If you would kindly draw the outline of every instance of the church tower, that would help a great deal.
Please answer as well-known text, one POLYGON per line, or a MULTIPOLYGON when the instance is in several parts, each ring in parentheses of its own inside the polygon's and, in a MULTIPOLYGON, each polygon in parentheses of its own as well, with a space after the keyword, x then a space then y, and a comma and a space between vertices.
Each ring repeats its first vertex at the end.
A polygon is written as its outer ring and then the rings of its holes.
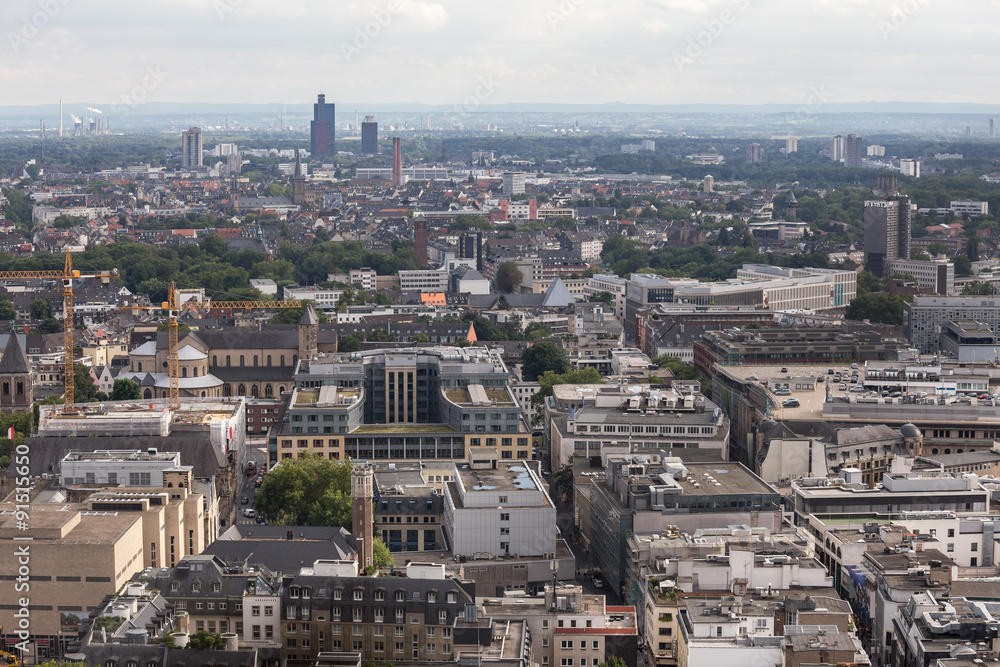
POLYGON ((292 195, 294 204, 301 206, 306 203, 306 188, 307 180, 303 170, 298 148, 296 150, 296 158, 294 170, 291 180, 292 195))
POLYGON ((362 570, 373 565, 374 513, 374 471, 373 466, 366 464, 355 464, 351 471, 352 532, 356 543, 358 567, 362 570))
POLYGON ((311 302, 307 302, 304 308, 303 314, 298 324, 298 339, 299 347, 298 358, 308 360, 313 355, 318 352, 318 343, 319 319, 311 302))
POLYGON ((0 411, 7 412, 30 409, 33 402, 33 383, 30 368, 26 354, 16 333, 12 332, 9 337, 0 362, 0 411))

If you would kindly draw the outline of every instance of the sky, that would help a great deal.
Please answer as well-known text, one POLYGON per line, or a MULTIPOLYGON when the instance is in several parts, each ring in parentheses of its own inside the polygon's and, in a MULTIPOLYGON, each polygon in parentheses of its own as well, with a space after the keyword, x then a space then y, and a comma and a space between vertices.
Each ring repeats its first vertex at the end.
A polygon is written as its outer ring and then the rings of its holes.
POLYGON ((795 104, 820 112, 824 104, 878 101, 1000 103, 1000 88, 991 85, 1000 49, 1000 0, 281 0, 2 0, 0 23, 5 28, 0 50, 0 105, 22 105, 70 102, 125 106, 145 102, 308 103, 322 90, 329 100, 356 104, 419 103, 465 107, 510 103, 753 104, 795 104))

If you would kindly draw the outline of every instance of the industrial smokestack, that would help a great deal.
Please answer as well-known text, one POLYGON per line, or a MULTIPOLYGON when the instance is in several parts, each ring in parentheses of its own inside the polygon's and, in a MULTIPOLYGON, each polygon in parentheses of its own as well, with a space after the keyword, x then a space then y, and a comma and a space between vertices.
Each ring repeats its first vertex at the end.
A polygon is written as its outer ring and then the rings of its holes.
POLYGON ((393 137, 393 172, 392 170, 393 185, 398 187, 403 185, 401 155, 401 141, 399 137, 393 137))

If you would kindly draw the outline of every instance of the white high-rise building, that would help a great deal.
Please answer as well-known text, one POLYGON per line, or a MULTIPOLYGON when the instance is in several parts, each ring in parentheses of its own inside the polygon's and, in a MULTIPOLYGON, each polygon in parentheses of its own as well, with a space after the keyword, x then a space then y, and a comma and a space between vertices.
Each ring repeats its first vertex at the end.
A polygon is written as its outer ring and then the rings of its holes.
POLYGON ((525 193, 525 174, 518 172, 505 172, 503 175, 503 196, 508 197, 513 195, 525 193))
POLYGON ((919 178, 921 170, 921 164, 919 160, 911 159, 900 159, 900 171, 901 175, 919 178))
POLYGON ((843 162, 845 157, 845 142, 844 137, 840 135, 836 135, 832 140, 831 151, 831 159, 838 162, 843 162))

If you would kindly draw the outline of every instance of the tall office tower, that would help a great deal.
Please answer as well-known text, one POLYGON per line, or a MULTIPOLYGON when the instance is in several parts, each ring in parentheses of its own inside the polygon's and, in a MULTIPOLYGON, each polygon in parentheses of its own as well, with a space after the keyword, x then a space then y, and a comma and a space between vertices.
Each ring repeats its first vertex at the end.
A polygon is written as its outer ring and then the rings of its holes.
POLYGON ((313 157, 331 157, 336 155, 335 148, 335 105, 326 103, 324 94, 319 94, 314 107, 314 117, 310 125, 311 140, 310 149, 313 157))
POLYGON ((844 158, 845 166, 859 169, 862 165, 862 161, 864 154, 862 137, 854 134, 849 134, 845 141, 844 158))
POLYGON ((756 163, 762 161, 763 157, 763 152, 761 144, 757 143, 752 143, 747 148, 747 161, 750 163, 756 163))
POLYGON ((845 143, 844 139, 841 135, 837 135, 832 139, 831 150, 831 160, 839 162, 843 162, 845 157, 845 143))
POLYGON ((358 567, 362 570, 374 564, 373 553, 374 525, 374 468, 368 464, 355 464, 351 470, 352 534, 356 542, 358 567))
POLYGON ((197 127, 193 127, 188 130, 182 132, 182 166, 186 168, 202 167, 203 153, 203 141, 202 130, 197 127))
MULTIPOLYGON (((59 105, 59 137, 64 137, 63 114, 63 106, 60 98, 59 105)), ((992 119, 991 121, 991 129, 992 127, 992 119)), ((992 137, 992 131, 991 134, 992 137)))
POLYGON ((786 153, 792 153, 797 152, 797 143, 798 139, 794 137, 787 137, 786 140, 786 153))
POLYGON ((379 154, 378 135, 378 124, 372 115, 365 117, 361 125, 361 151, 362 155, 370 156, 379 154))
POLYGON ((484 255, 483 233, 481 230, 477 232, 476 239, 476 246, 477 272, 484 273, 484 255))
POLYGON ((864 214, 865 268, 881 278, 887 277, 886 270, 889 262, 898 259, 910 259, 910 250, 912 215, 912 207, 909 197, 898 194, 896 175, 879 175, 878 191, 883 195, 881 199, 866 201, 864 214))
POLYGON ((415 253, 422 266, 427 266, 427 229, 425 220, 414 220, 414 235, 415 253))
POLYGON ((989 136, 991 139, 996 138, 995 129, 995 119, 990 117, 989 122, 989 136))
POLYGON ((401 152, 401 141, 399 137, 393 137, 393 162, 392 173, 393 185, 398 187, 403 185, 401 152))

